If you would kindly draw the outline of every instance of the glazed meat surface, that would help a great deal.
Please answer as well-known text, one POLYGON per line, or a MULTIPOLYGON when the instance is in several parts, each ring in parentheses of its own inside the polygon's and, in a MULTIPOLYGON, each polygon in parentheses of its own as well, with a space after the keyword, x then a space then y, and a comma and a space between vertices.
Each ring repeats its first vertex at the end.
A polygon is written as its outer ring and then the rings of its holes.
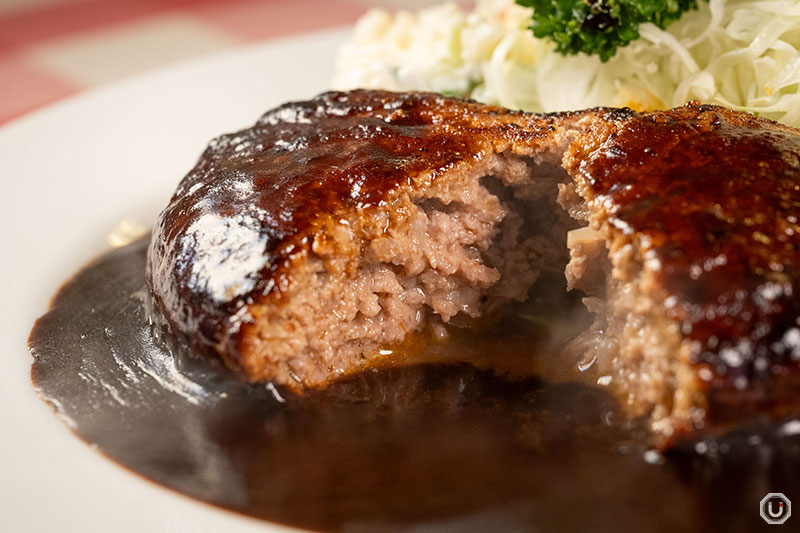
POLYGON ((254 127, 215 139, 182 183, 155 225, 148 260, 148 279, 156 306, 174 333, 201 351, 216 354, 248 381, 273 380, 296 389, 322 386, 339 376, 377 365, 413 331, 446 338, 449 324, 491 315, 511 302, 525 300, 544 272, 565 269, 569 287, 584 292, 595 322, 565 350, 564 364, 574 364, 569 352, 596 361, 584 376, 614 391, 631 416, 646 416, 663 446, 710 432, 720 432, 759 413, 779 417, 800 413, 800 305, 797 298, 800 188, 800 135, 794 129, 719 107, 692 104, 669 111, 646 113, 604 109, 549 115, 527 114, 429 94, 357 91, 323 94, 309 101, 287 104, 265 114, 254 127))
MULTIPOLYGON (((664 380, 667 430, 681 431, 724 426, 761 411, 779 416, 797 412, 800 399, 800 300, 798 290, 800 191, 800 131, 754 116, 714 106, 690 105, 672 110, 639 115, 624 112, 606 115, 608 122, 595 122, 571 147, 564 160, 581 196, 588 202, 593 227, 601 228, 609 243, 614 272, 612 282, 618 294, 636 287, 637 300, 626 309, 627 317, 664 324, 655 339, 670 348, 655 362, 647 361, 646 348, 628 356, 639 360, 610 363, 624 348, 615 345, 616 355, 605 357, 609 372, 640 373, 644 378, 632 376, 622 388, 639 400, 664 380)), ((628 324, 640 336, 646 325, 628 324)))

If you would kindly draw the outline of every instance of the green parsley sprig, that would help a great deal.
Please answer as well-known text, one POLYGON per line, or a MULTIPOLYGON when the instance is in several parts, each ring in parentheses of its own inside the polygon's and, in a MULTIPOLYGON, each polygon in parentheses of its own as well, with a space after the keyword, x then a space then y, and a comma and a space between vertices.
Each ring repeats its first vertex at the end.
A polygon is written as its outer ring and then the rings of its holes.
POLYGON ((531 28, 536 37, 549 39, 556 44, 556 50, 565 55, 582 53, 598 55, 604 63, 615 54, 617 49, 639 38, 639 25, 645 22, 650 22, 663 29, 673 22, 679 19, 684 12, 696 8, 696 0, 515 0, 520 5, 534 8, 531 28))

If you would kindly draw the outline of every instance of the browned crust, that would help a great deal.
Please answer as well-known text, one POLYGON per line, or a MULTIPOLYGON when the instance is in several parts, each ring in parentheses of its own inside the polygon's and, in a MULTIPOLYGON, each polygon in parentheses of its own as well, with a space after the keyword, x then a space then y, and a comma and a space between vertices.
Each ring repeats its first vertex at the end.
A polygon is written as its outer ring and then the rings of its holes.
POLYGON ((315 234, 322 233, 327 222, 347 213, 379 207, 391 202, 401 188, 422 187, 445 172, 493 152, 508 151, 527 155, 551 142, 557 126, 586 112, 551 115, 528 114, 432 94, 358 90, 325 93, 309 101, 286 104, 266 113, 253 127, 213 140, 194 169, 182 181, 167 208, 161 214, 154 228, 148 263, 148 279, 157 304, 176 333, 185 334, 199 350, 218 352, 230 366, 238 367, 240 354, 247 349, 245 332, 252 321, 245 309, 249 304, 278 299, 292 283, 292 264, 307 254, 315 234), (245 226, 248 231, 216 236, 202 223, 206 220, 235 228, 245 226), (239 276, 245 283, 221 288, 219 279, 239 276), (232 263, 257 265, 264 256, 268 262, 256 268, 231 268, 232 263))
POLYGON ((667 315, 680 324, 696 389, 688 391, 705 413, 704 424, 723 425, 759 412, 782 416, 798 409, 800 384, 800 292, 798 266, 800 262, 800 131, 749 115, 715 106, 691 104, 674 110, 637 115, 623 113, 607 123, 596 122, 573 146, 567 158, 568 171, 575 176, 582 195, 591 201, 597 224, 607 224, 618 237, 633 243, 657 284, 667 315))

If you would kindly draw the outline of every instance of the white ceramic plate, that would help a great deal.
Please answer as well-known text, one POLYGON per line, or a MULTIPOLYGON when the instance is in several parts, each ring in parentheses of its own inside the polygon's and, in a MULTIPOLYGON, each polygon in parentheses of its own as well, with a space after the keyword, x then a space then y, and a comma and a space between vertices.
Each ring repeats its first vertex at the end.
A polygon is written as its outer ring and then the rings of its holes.
POLYGON ((88 92, 11 123, 0 130, 0 278, 3 282, 0 330, 0 528, 4 531, 148 532, 193 533, 208 532, 289 531, 200 503, 153 484, 106 459, 77 438, 33 392, 28 375, 31 361, 26 342, 33 321, 47 310, 49 299, 64 282, 82 266, 108 248, 107 236, 123 218, 151 224, 182 176, 192 167, 208 140, 219 134, 251 125, 262 112, 282 102, 310 97, 326 89, 332 76, 334 53, 348 31, 340 29, 275 41, 184 64, 88 92))

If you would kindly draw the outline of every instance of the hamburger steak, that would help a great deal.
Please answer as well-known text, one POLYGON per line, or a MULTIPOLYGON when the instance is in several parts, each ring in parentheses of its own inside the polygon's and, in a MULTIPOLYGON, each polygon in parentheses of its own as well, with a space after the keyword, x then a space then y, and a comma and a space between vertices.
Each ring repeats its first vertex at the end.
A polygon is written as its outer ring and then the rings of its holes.
POLYGON ((295 389, 322 386, 339 376, 376 365, 412 331, 445 338, 448 323, 492 315, 516 300, 524 300, 543 273, 564 268, 569 288, 582 290, 595 322, 565 349, 592 357, 594 379, 612 388, 632 416, 646 416, 663 446, 708 432, 721 432, 757 413, 780 417, 800 413, 800 300, 796 265, 800 259, 800 131, 720 107, 692 104, 661 113, 606 109, 544 115, 519 112, 431 94, 360 91, 323 94, 309 101, 283 105, 265 114, 252 128, 215 139, 182 182, 154 228, 149 251, 147 277, 156 306, 174 334, 202 352, 213 353, 248 381, 275 381, 295 389))

